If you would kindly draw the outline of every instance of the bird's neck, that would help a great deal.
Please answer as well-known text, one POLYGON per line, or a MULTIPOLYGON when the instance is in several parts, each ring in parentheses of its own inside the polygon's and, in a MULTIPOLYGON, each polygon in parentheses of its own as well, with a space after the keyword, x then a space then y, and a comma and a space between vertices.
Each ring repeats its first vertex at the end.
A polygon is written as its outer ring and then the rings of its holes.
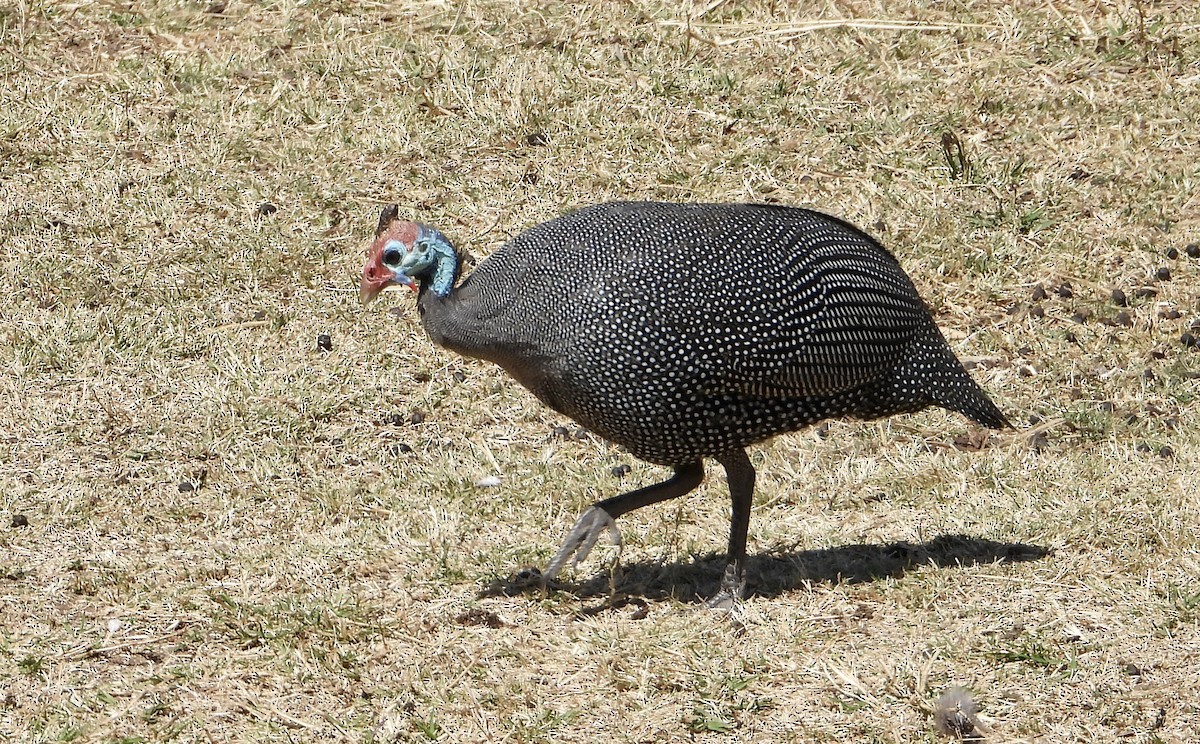
POLYGON ((483 322, 478 313, 479 308, 471 300, 472 293, 468 287, 465 291, 452 287, 443 294, 439 293, 436 279, 421 285, 418 300, 418 308, 422 324, 432 341, 436 344, 468 356, 485 357, 484 349, 485 341, 483 322))
POLYGON ((432 242, 437 257, 429 279, 422 283, 422 295, 426 289, 438 297, 445 298, 449 296, 453 290, 459 274, 460 260, 456 250, 445 239, 432 242))

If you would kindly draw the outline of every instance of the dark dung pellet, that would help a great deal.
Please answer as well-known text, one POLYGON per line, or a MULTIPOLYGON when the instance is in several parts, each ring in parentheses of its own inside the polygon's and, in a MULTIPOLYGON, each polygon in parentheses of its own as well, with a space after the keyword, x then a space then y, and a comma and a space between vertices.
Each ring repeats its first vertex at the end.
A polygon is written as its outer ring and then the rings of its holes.
POLYGON ((1171 274, 1169 268, 1165 267, 1160 267, 1156 272, 1156 278, 1161 281, 1169 281, 1171 278, 1171 274))
POLYGON ((260 216, 269 216, 275 214, 278 210, 277 206, 269 202, 263 202, 258 206, 257 211, 260 216))
POLYGON ((326 352, 332 351, 332 342, 330 334, 318 334, 316 346, 319 351, 326 352))
POLYGON ((1158 451, 1158 456, 1165 459, 1173 458, 1175 454, 1173 449, 1169 446, 1163 445, 1158 451))
POLYGON ((1179 255, 1179 251, 1174 247, 1170 247, 1166 253, 1166 257, 1171 260, 1177 259, 1179 255))
POLYGON ((614 477, 622 478, 631 472, 631 467, 627 464, 622 463, 614 466, 609 470, 614 477))
POLYGON ((1031 299, 1035 302, 1039 302, 1047 298, 1047 294, 1045 289, 1042 284, 1038 283, 1034 288, 1031 295, 1031 299))
POLYGON ((1180 340, 1181 344, 1189 348, 1196 348, 1197 344, 1197 339, 1191 332, 1185 332, 1181 335, 1180 340))
POLYGON ((1128 299, 1125 293, 1120 289, 1114 289, 1111 293, 1111 302, 1118 307, 1124 307, 1128 305, 1128 299))
POLYGON ((1195 243, 1191 243, 1186 246, 1185 251, 1189 257, 1196 258, 1200 257, 1200 244, 1195 243))
POLYGON ((1068 282, 1064 282, 1055 288, 1055 293, 1061 298, 1068 299, 1073 297, 1073 290, 1071 284, 1068 282))
POLYGON ((416 425, 422 424, 425 420, 425 413, 420 411, 414 411, 409 418, 409 423, 416 425))
POLYGON ((1036 318, 1043 318, 1045 315, 1045 311, 1042 305, 1038 304, 1032 307, 1029 312, 1030 315, 1036 318))
POLYGON ((185 493, 192 492, 196 490, 195 486, 192 482, 188 481, 182 481, 178 483, 177 489, 181 493, 185 493))
POLYGON ((13 514, 11 521, 11 526, 14 528, 29 527, 29 521, 26 515, 22 514, 13 514))

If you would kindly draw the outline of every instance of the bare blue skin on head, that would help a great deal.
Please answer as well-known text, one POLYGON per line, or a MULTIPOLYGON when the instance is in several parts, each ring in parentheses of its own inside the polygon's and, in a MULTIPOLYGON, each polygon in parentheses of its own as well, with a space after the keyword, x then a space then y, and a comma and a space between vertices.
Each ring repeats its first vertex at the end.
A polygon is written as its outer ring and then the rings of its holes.
POLYGON ((416 238, 411 246, 405 246, 401 240, 393 239, 384 244, 382 255, 382 264, 394 273, 394 282, 412 287, 416 284, 415 279, 429 279, 429 287, 438 297, 446 297, 452 289, 458 266, 458 258, 455 249, 438 230, 418 223, 416 238))

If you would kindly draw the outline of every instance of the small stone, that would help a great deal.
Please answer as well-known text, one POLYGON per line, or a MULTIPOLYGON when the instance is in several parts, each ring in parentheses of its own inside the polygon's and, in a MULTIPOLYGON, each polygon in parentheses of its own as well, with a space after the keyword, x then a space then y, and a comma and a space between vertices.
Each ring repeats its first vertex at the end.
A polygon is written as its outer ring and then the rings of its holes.
POLYGON ((1169 281, 1171 278, 1171 274, 1169 268, 1165 267, 1160 267, 1156 272, 1156 278, 1161 281, 1169 281))
POLYGON ((263 217, 270 216, 278 212, 278 207, 270 202, 263 202, 258 206, 257 211, 258 215, 263 217))
POLYGON ((1039 302, 1047 298, 1047 294, 1045 289, 1042 284, 1038 283, 1034 288, 1032 292, 1031 299, 1035 302, 1039 302))
POLYGON ((11 526, 14 528, 20 528, 29 526, 29 521, 26 515, 17 513, 13 515, 11 521, 11 526))
POLYGON ((330 334, 318 334, 316 346, 319 351, 326 352, 332 351, 332 342, 330 334))
POLYGON ((488 476, 481 479, 475 483, 475 487, 479 489, 495 488, 501 486, 501 479, 496 476, 488 476))
POLYGON ((1185 251, 1189 257, 1194 258, 1200 257, 1200 244, 1195 243, 1191 243, 1185 247, 1185 251))
POLYGON ((1166 257, 1171 260, 1176 260, 1179 256, 1179 251, 1174 247, 1170 247, 1166 253, 1166 257))
POLYGON ((1124 292, 1120 289, 1113 289, 1111 295, 1111 302, 1118 307, 1126 307, 1128 304, 1128 299, 1124 292))
POLYGON ((123 622, 117 618, 110 618, 106 623, 106 628, 109 633, 118 633, 123 627, 123 622))
POLYGON ((1048 435, 1044 430, 1036 433, 1030 438, 1029 443, 1030 448, 1035 452, 1040 452, 1046 448, 1048 444, 1048 435))
POLYGON ((942 734, 954 737, 960 740, 977 739, 978 724, 977 719, 979 710, 969 690, 961 687, 951 687, 935 701, 933 714, 935 726, 942 734))

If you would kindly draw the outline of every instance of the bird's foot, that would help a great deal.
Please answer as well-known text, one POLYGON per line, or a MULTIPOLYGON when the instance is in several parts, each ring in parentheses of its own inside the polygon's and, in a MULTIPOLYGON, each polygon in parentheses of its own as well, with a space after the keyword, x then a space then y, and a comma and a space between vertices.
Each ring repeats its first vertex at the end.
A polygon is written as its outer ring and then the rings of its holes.
POLYGON ((569 561, 576 566, 586 558, 602 534, 607 532, 619 550, 622 544, 620 533, 613 518, 602 509, 594 506, 586 510, 580 517, 568 535, 564 543, 542 573, 543 581, 552 581, 569 561))
POLYGON ((717 593, 705 603, 709 609, 728 611, 732 613, 738 609, 745 590, 745 578, 740 562, 732 561, 726 567, 717 593))

